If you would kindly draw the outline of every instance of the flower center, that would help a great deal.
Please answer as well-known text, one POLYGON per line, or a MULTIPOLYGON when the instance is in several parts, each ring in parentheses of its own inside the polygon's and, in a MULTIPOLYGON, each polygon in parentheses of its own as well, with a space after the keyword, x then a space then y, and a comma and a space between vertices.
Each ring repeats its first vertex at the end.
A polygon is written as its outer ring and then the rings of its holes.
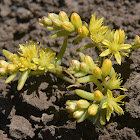
POLYGON ((112 44, 111 47, 111 51, 114 52, 118 51, 118 45, 116 44, 112 44))

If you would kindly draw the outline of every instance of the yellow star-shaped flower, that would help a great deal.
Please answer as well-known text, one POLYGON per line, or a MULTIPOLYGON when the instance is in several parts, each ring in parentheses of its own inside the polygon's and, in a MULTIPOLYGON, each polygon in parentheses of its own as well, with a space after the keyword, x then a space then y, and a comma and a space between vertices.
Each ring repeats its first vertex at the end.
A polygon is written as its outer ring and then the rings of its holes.
POLYGON ((111 40, 104 39, 102 43, 103 43, 104 46, 102 47, 106 47, 109 49, 107 49, 100 54, 101 58, 102 57, 106 56, 110 54, 114 55, 119 65, 121 65, 121 59, 123 55, 126 55, 127 57, 127 54, 120 50, 126 50, 131 48, 132 46, 128 44, 124 44, 125 38, 126 38, 125 35, 124 31, 120 30, 116 30, 114 34, 113 35, 113 39, 111 40))
POLYGON ((106 117, 107 121, 109 121, 111 116, 111 112, 112 114, 114 110, 117 114, 118 113, 124 114, 124 113, 123 109, 118 105, 123 105, 123 102, 121 100, 126 96, 124 95, 118 95, 118 97, 114 98, 111 91, 109 89, 107 92, 107 98, 106 102, 102 105, 102 109, 105 109, 106 107, 106 117), (116 103, 118 102, 121 104, 116 103))

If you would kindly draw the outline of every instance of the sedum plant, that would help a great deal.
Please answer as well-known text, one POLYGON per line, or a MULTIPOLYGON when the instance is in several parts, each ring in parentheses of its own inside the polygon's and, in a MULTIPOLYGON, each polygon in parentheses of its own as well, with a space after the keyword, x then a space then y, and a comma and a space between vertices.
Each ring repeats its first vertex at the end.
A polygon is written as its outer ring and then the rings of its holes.
POLYGON ((126 35, 122 29, 118 30, 111 30, 108 26, 104 26, 103 21, 104 18, 97 18, 96 13, 92 15, 89 24, 82 20, 80 16, 76 13, 72 13, 70 19, 64 11, 61 11, 59 14, 51 13, 39 19, 39 24, 44 27, 50 30, 56 31, 57 32, 49 37, 54 38, 64 36, 64 40, 62 45, 57 55, 49 48, 41 49, 41 43, 37 43, 30 41, 25 44, 19 44, 19 51, 16 53, 12 53, 7 50, 3 50, 3 54, 7 59, 7 61, 3 60, 0 60, 0 74, 1 78, 7 77, 5 81, 6 84, 10 83, 17 75, 20 75, 18 81, 17 90, 21 90, 23 87, 28 77, 33 76, 44 74, 48 72, 52 73, 71 84, 69 87, 75 87, 75 94, 79 96, 79 100, 67 100, 65 106, 66 104, 66 109, 71 117, 75 118, 78 123, 88 119, 100 127, 104 126, 110 119, 112 113, 115 112, 119 114, 124 114, 123 109, 119 106, 124 105, 123 99, 125 98, 125 95, 115 95, 115 90, 127 91, 128 90, 121 85, 123 81, 120 73, 116 73, 111 60, 114 56, 120 66, 122 57, 128 57, 131 52, 136 49, 140 49, 140 38, 137 34, 133 43, 129 44, 125 44, 126 35), (81 59, 81 62, 77 60, 72 60, 68 69, 61 65, 62 59, 66 49, 69 35, 75 32, 77 35, 72 42, 74 44, 80 42, 84 37, 89 37, 93 42, 76 49, 81 59), (82 53, 83 50, 93 47, 97 47, 99 52, 99 61, 95 62, 91 57, 82 53), (94 90, 91 86, 91 89, 87 89, 82 85, 90 82, 93 84, 94 90))

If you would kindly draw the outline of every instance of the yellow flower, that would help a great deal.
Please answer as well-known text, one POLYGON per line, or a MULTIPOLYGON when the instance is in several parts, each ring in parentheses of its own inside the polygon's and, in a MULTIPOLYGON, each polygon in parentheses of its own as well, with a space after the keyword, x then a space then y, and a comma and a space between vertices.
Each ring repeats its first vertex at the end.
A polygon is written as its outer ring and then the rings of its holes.
POLYGON ((18 63, 20 62, 19 57, 17 54, 13 54, 15 55, 10 55, 9 57, 10 59, 13 63, 14 64, 18 67, 18 63))
POLYGON ((99 19, 98 17, 96 20, 96 13, 94 13, 91 18, 90 21, 90 23, 89 28, 90 32, 95 32, 99 31, 101 27, 103 24, 103 20, 104 18, 99 19))
POLYGON ((120 86, 123 81, 120 74, 115 73, 111 78, 111 80, 110 78, 107 82, 107 88, 111 90, 116 89, 120 89, 124 91, 127 91, 127 89, 121 87, 123 86, 120 86))
POLYGON ((124 95, 118 95, 115 99, 112 94, 112 93, 108 88, 107 94, 107 98, 106 102, 102 105, 102 109, 105 109, 106 107, 106 117, 107 121, 109 121, 111 116, 111 112, 112 114, 114 110, 117 114, 118 113, 124 114, 124 113, 123 109, 118 105, 123 105, 124 104, 121 100, 126 96, 124 95), (118 102, 120 103, 117 103, 118 102))
POLYGON ((56 54, 57 53, 54 53, 51 49, 47 48, 43 49, 41 49, 39 50, 39 54, 40 58, 33 58, 33 62, 39 66, 38 68, 39 70, 43 70, 47 71, 47 69, 50 69, 55 68, 54 64, 52 64, 53 61, 56 54))
POLYGON ((97 32, 92 32, 90 36, 90 37, 92 40, 93 41, 96 43, 99 43, 103 41, 104 39, 104 34, 107 30, 107 27, 105 30, 97 32))
POLYGON ((99 19, 98 17, 96 20, 96 14, 97 13, 93 14, 90 20, 89 30, 90 32, 90 38, 96 43, 102 42, 104 39, 104 35, 108 28, 107 26, 102 26, 103 24, 103 20, 104 18, 99 19))
POLYGON ((21 52, 17 52, 22 56, 26 58, 28 57, 28 59, 32 60, 32 58, 38 58, 38 50, 40 49, 41 45, 41 43, 37 49, 37 47, 39 43, 35 43, 32 41, 31 40, 28 44, 28 42, 25 44, 19 44, 19 48, 20 46, 19 50, 22 52, 20 53, 21 52))
POLYGON ((27 69, 36 70, 37 68, 37 66, 36 65, 32 63, 31 59, 27 57, 28 58, 20 57, 16 54, 13 55, 11 55, 10 58, 13 63, 16 67, 19 67, 17 68, 21 71, 26 71, 27 69))
POLYGON ((101 42, 106 46, 102 46, 105 47, 109 48, 107 49, 100 54, 101 58, 102 57, 106 56, 110 54, 114 55, 119 65, 121 65, 121 59, 123 55, 124 57, 124 53, 127 57, 127 54, 121 51, 122 50, 126 50, 132 47, 132 46, 128 44, 124 44, 125 38, 126 38, 125 35, 124 31, 120 30, 116 30, 114 34, 113 35, 113 41, 112 39, 110 40, 105 39, 101 42))
POLYGON ((30 59, 27 59, 23 57, 20 57, 19 60, 18 66, 20 71, 26 71, 27 69, 36 70, 37 68, 37 66, 35 64, 31 63, 30 59))

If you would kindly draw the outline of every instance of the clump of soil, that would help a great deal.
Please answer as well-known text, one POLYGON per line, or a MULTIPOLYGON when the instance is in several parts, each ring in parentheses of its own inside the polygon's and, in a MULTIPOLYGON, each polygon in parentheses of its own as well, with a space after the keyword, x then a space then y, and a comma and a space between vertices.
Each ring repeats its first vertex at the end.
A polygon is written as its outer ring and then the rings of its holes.
MULTIPOLYGON (((126 95, 124 108, 125 112, 124 116, 120 116, 113 114, 110 121, 104 130, 99 128, 87 120, 79 124, 78 124, 73 120, 68 118, 68 115, 65 111, 65 103, 67 99, 75 99, 78 97, 74 95, 73 89, 68 89, 66 88, 69 84, 49 73, 45 75, 36 77, 30 77, 23 88, 19 93, 16 89, 17 83, 17 79, 8 85, 4 85, 4 80, 0 78, 0 139, 4 140, 17 139, 39 139, 56 140, 54 139, 69 140, 73 139, 80 140, 86 140, 97 139, 101 140, 122 139, 128 140, 129 139, 138 140, 140 137, 140 122, 139 124, 140 116, 140 73, 139 75, 140 67, 140 50, 136 50, 131 54, 129 58, 124 59, 121 66, 115 65, 116 72, 121 72, 124 79, 124 84, 128 91, 124 93, 126 95)), ((2 49, 6 49, 12 52, 17 51, 18 45, 30 40, 42 42, 42 47, 49 47, 57 52, 62 45, 63 37, 56 39, 50 39, 49 36, 53 33, 38 25, 38 19, 50 12, 58 13, 62 10, 66 12, 70 16, 71 12, 76 12, 83 18, 81 19, 88 22, 92 14, 96 12, 97 16, 104 17, 104 23, 112 29, 124 29, 128 38, 128 42, 131 42, 134 38, 136 34, 140 35, 140 0, 130 1, 117 0, 113 1, 109 0, 38 0, 0 0, 0 59, 5 59, 2 54, 2 49)), ((73 46, 71 43, 71 36, 63 61, 63 65, 68 66, 71 60, 76 58, 79 59, 78 53, 75 53, 76 48, 88 43, 89 39, 85 39, 80 43, 73 46)), ((97 60, 97 53, 95 49, 89 49, 83 52, 93 57, 94 60, 97 60)))

